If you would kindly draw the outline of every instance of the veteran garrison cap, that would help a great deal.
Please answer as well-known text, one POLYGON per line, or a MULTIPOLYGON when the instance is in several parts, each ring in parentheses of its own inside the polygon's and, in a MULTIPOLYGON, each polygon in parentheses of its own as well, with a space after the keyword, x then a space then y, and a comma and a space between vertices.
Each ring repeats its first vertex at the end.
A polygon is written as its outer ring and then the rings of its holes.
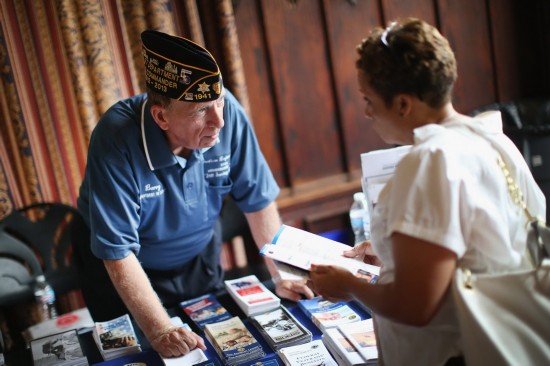
POLYGON ((148 87, 159 94, 177 100, 193 102, 204 102, 218 99, 223 87, 222 77, 218 66, 211 54, 204 48, 189 40, 182 37, 173 36, 153 30, 146 30, 141 35, 145 68, 145 79, 148 87))

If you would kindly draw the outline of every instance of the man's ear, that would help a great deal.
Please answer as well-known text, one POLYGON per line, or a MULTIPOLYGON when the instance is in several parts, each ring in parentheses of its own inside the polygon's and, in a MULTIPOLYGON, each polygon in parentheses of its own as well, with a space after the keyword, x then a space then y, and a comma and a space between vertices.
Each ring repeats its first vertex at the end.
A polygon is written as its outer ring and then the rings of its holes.
POLYGON ((404 117, 410 114, 412 108, 412 104, 413 102, 411 96, 410 96, 406 94, 400 94, 396 96, 397 105, 400 117, 404 117))
POLYGON ((167 130, 169 126, 168 122, 165 117, 166 109, 160 105, 151 105, 150 110, 151 114, 154 120, 161 129, 166 131, 167 130))

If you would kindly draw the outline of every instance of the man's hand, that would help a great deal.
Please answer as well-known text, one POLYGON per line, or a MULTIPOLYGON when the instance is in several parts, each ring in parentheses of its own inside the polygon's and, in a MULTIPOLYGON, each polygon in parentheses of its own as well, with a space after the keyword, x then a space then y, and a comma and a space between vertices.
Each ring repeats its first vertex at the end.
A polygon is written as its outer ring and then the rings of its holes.
POLYGON ((306 280, 279 280, 275 281, 276 287, 276 294, 280 297, 288 299, 293 301, 297 301, 301 299, 302 295, 309 299, 313 298, 314 294, 312 290, 307 286, 306 280))
POLYGON ((183 356, 197 347, 203 350, 207 350, 202 338, 198 335, 188 330, 178 327, 172 327, 162 332, 161 332, 154 338, 150 342, 153 349, 159 353, 162 357, 167 358, 183 356))

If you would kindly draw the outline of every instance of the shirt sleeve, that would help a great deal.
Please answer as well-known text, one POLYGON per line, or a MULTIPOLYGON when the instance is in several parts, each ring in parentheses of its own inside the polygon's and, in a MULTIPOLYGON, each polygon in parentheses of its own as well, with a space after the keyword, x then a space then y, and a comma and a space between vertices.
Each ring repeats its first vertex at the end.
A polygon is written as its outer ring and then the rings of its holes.
POLYGON ((453 172, 450 166, 456 166, 442 150, 422 150, 412 152, 405 156, 400 163, 392 180, 390 199, 388 206, 388 214, 387 231, 385 235, 389 237, 394 231, 427 241, 447 248, 460 255, 464 254, 466 247, 462 229, 468 226, 468 205, 462 201, 465 196, 464 178, 459 171, 453 172))
POLYGON ((122 259, 129 255, 131 251, 138 253, 140 248, 138 230, 139 224, 139 216, 138 189, 132 169, 133 165, 129 162, 130 156, 115 141, 120 140, 120 133, 112 135, 113 131, 98 129, 91 141, 88 161, 89 185, 89 202, 90 224, 92 234, 91 243, 92 253, 102 259, 122 259), (109 138, 105 138, 105 134, 110 134, 109 138))

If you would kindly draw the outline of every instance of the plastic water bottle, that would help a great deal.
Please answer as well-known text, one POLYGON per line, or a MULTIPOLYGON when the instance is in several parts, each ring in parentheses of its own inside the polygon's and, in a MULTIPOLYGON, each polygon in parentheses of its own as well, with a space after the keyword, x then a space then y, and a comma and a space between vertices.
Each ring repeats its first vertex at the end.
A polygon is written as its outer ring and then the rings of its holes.
POLYGON ((55 319, 57 316, 57 311, 55 305, 56 297, 53 289, 46 280, 44 275, 40 275, 36 277, 34 291, 34 295, 36 300, 39 304, 41 308, 42 317, 42 321, 50 319, 55 319))
POLYGON ((349 211, 351 225, 354 235, 354 245, 357 245, 365 241, 370 239, 370 219, 369 212, 366 199, 363 192, 357 192, 353 194, 354 201, 349 211))

